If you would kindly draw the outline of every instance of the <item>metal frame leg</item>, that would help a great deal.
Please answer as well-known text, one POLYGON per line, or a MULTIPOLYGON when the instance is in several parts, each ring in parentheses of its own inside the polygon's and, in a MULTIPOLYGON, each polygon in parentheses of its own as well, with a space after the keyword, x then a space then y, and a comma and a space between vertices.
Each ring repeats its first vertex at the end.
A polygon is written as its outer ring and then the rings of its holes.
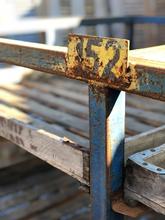
POLYGON ((116 213, 112 210, 111 205, 111 198, 110 194, 119 190, 120 190, 123 185, 123 178, 124 156, 124 145, 125 103, 125 93, 114 90, 113 89, 101 88, 95 86, 89 85, 89 98, 90 120, 90 151, 90 181, 91 189, 90 187, 92 210, 92 220, 123 220, 124 216, 116 213))

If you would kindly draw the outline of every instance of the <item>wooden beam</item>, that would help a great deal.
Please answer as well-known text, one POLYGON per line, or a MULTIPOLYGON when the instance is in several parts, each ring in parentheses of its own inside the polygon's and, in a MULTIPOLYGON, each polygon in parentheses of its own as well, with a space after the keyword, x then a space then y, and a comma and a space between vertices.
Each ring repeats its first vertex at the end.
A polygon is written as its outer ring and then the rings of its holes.
POLYGON ((127 162, 126 168, 125 189, 125 197, 128 198, 128 202, 130 199, 133 200, 138 201, 146 205, 156 211, 160 213, 165 214, 165 165, 164 167, 165 161, 165 144, 162 145, 158 147, 154 148, 153 148, 134 154, 130 156, 127 162))
POLYGON ((127 160, 128 157, 133 154, 147 149, 156 147, 163 144, 165 141, 165 135, 164 137, 165 131, 165 125, 162 126, 151 130, 144 132, 134 136, 126 138, 125 141, 125 159, 127 160))
POLYGON ((10 141, 16 144, 24 149, 55 167, 56 167, 79 180, 79 181, 87 185, 89 180, 85 179, 89 176, 84 173, 85 167, 84 160, 87 163, 86 159, 88 159, 87 154, 85 148, 80 147, 67 139, 63 138, 32 125, 32 119, 28 118, 29 124, 26 120, 26 114, 24 119, 20 119, 18 112, 11 112, 12 114, 7 113, 1 104, 0 123, 0 136, 5 138, 10 141))
MULTIPOLYGON (((0 104, 0 135, 21 147, 34 155, 47 162, 53 166, 58 168, 77 179, 81 182, 85 184, 89 185, 89 148, 88 144, 84 147, 80 146, 81 142, 72 143, 69 139, 63 138, 65 133, 69 137, 70 137, 76 141, 78 138, 73 138, 73 134, 69 134, 68 131, 61 131, 53 125, 47 123, 38 119, 36 119, 29 115, 20 111, 20 110, 0 104)), ((130 138, 126 138, 125 143, 125 162, 129 156, 136 152, 143 150, 161 145, 165 142, 164 131, 165 133, 165 126, 161 127, 153 130, 130 138)))

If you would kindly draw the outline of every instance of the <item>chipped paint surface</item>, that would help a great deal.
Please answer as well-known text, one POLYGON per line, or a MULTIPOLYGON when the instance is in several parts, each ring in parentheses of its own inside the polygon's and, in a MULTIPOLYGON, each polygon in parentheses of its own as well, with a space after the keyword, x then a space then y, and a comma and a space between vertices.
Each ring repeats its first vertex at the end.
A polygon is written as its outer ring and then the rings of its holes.
POLYGON ((127 40, 119 39, 106 38, 102 38, 90 36, 86 36, 70 35, 69 38, 68 52, 67 61, 67 75, 71 76, 74 78, 91 79, 95 79, 103 81, 113 81, 123 76, 126 71, 127 66, 128 50, 128 44, 129 44, 127 40))
POLYGON ((70 78, 85 81, 93 85, 97 85, 103 87, 108 87, 133 93, 159 100, 165 101, 165 67, 163 62, 159 62, 153 58, 158 54, 158 57, 165 53, 165 47, 161 46, 157 47, 144 49, 136 55, 136 51, 129 54, 129 63, 127 69, 128 49, 128 41, 119 39, 103 38, 88 36, 70 35, 68 51, 66 47, 50 47, 42 44, 30 43, 12 40, 0 39, 0 61, 5 63, 17 65, 49 73, 61 75, 70 78), (145 55, 145 60, 143 53, 150 54, 152 51, 152 61, 150 56, 145 55))
POLYGON ((124 133, 125 125, 124 127, 125 119, 125 93, 117 91, 112 89, 106 88, 101 88, 95 85, 89 85, 89 105, 90 113, 89 111, 90 133, 90 187, 92 206, 91 210, 92 214, 92 219, 98 220, 103 219, 108 219, 123 220, 123 216, 120 215, 114 212, 110 209, 111 203, 111 197, 109 197, 109 192, 113 193, 121 189, 123 184, 123 179, 124 175, 123 171, 124 161, 124 133))

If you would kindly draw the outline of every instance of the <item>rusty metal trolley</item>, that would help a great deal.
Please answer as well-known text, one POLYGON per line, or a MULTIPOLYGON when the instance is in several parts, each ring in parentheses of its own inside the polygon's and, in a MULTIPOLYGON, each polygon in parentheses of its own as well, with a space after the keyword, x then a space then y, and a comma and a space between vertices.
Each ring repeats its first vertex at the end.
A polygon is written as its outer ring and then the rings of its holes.
MULTIPOLYGON (((4 39, 0 39, 0 62, 22 66, 48 73, 61 75, 73 79, 85 81, 89 87, 89 118, 90 148, 88 149, 73 142, 68 139, 62 138, 55 134, 51 134, 32 121, 27 122, 18 115, 5 111, 0 111, 0 135, 16 144, 38 157, 63 171, 77 179, 90 191, 92 208, 92 219, 98 220, 105 219, 124 219, 125 211, 119 206, 119 200, 123 206, 127 206, 122 198, 125 190, 125 199, 130 203, 135 200, 140 202, 165 215, 165 190, 164 186, 165 176, 164 161, 165 145, 163 145, 135 154, 136 150, 130 148, 128 163, 124 169, 124 151, 127 151, 124 146, 125 134, 125 92, 132 93, 160 100, 165 102, 165 46, 161 46, 150 48, 129 51, 129 41, 122 39, 102 38, 91 36, 70 35, 69 38, 68 48, 64 47, 51 47, 41 44, 29 43, 4 39)), ((138 209, 143 211, 144 207, 130 208, 130 212, 138 209)), ((76 125, 79 130, 81 126, 86 126, 81 121, 76 125)))

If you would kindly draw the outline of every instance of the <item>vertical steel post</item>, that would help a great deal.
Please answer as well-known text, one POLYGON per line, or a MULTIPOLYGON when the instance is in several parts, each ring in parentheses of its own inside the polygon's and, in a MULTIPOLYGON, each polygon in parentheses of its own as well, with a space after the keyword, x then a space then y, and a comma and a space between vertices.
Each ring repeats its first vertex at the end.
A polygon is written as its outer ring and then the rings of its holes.
POLYGON ((91 186, 90 190, 91 194, 92 214, 92 220, 123 220, 124 216, 116 213, 112 210, 111 205, 111 193, 112 193, 121 189, 123 184, 123 177, 124 155, 124 144, 125 100, 125 93, 111 89, 105 88, 100 88, 95 86, 89 85, 89 98, 90 120, 90 162, 90 184, 91 186))

